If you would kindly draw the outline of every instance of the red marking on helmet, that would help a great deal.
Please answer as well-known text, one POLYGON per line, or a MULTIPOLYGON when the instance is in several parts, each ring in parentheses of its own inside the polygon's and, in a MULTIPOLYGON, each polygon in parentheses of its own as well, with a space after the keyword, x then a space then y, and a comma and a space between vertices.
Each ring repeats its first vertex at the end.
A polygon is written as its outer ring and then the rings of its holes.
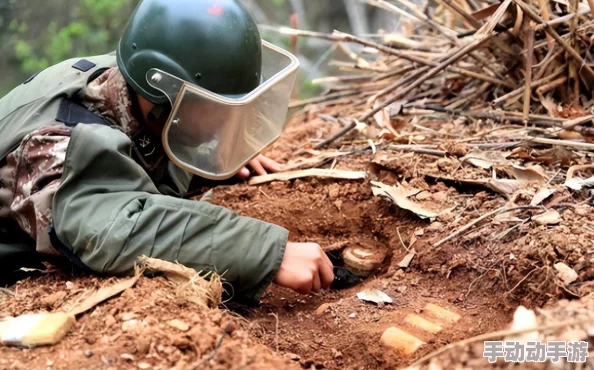
POLYGON ((216 16, 220 16, 224 15, 224 11, 223 7, 218 4, 215 4, 210 7, 207 10, 209 14, 216 16))

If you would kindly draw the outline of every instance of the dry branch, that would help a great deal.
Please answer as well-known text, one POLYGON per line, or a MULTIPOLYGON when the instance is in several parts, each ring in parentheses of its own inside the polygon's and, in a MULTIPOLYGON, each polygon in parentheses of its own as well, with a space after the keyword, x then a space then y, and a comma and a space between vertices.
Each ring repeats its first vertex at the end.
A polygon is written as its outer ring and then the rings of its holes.
POLYGON ((351 180, 358 179, 364 179, 368 175, 363 171, 332 170, 328 169, 308 169, 306 170, 302 170, 277 173, 253 177, 249 182, 250 185, 256 185, 274 181, 286 181, 299 178, 308 177, 333 178, 336 179, 347 179, 351 180))

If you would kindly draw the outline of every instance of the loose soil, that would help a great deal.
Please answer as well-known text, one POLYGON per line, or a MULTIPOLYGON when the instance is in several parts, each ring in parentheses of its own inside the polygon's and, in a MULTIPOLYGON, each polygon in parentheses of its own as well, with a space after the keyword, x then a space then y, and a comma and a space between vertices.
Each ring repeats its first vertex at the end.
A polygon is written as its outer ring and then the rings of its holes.
MULTIPOLYGON (((420 357, 449 343, 508 327, 516 306, 538 307, 563 297, 583 296, 589 292, 590 268, 584 264, 578 285, 570 289, 559 286, 550 262, 564 260, 576 264, 589 253, 589 241, 577 234, 583 224, 591 221, 592 213, 578 212, 569 207, 562 213, 563 223, 558 227, 535 226, 529 223, 511 230, 506 223, 481 223, 461 236, 436 248, 431 245, 479 216, 506 204, 502 197, 480 188, 433 180, 423 175, 423 168, 448 168, 434 157, 416 156, 414 167, 409 166, 412 157, 400 152, 374 170, 375 176, 386 184, 392 184, 404 177, 414 186, 425 191, 424 202, 440 205, 456 202, 463 205, 436 220, 424 220, 380 197, 373 197, 369 180, 341 181, 311 178, 252 186, 241 184, 216 187, 212 201, 246 215, 278 224, 288 229, 291 241, 316 242, 339 257, 341 248, 354 244, 388 253, 382 268, 359 285, 348 289, 304 296, 273 286, 267 291, 259 307, 246 307, 229 302, 226 309, 205 311, 176 297, 164 278, 141 278, 136 286, 82 316, 68 336, 56 346, 29 350, 0 347, 0 369, 199 369, 381 369, 410 364, 420 357), (435 335, 429 335, 403 322, 408 313, 421 313, 428 302, 459 313, 460 321, 435 335), (390 326, 398 326, 428 343, 412 355, 402 356, 382 346, 379 336, 390 326), (377 305, 360 301, 355 294, 365 288, 377 288, 393 298, 393 304, 377 305), (398 263, 413 247, 417 254, 408 268, 398 268, 398 263), (179 319, 188 329, 167 323, 179 319), (507 231, 495 243, 491 236, 507 231)), ((97 278, 57 270, 28 278, 11 287, 15 297, 0 294, 0 317, 42 310, 57 310, 83 290, 95 288, 108 282, 97 278)), ((269 155, 280 160, 295 159, 294 152, 313 138, 325 137, 336 128, 319 120, 296 118, 282 139, 269 150, 269 155)), ((372 157, 371 149, 337 160, 336 169, 366 169, 372 157)))

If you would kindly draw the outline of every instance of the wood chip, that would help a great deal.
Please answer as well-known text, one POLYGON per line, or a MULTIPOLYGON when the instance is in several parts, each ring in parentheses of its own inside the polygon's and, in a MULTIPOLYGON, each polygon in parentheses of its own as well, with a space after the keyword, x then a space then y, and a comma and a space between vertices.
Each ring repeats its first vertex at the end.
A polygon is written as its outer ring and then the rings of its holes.
POLYGON ((409 266, 416 254, 416 252, 413 248, 410 252, 405 255, 403 259, 399 262, 398 266, 401 268, 408 268, 409 266))

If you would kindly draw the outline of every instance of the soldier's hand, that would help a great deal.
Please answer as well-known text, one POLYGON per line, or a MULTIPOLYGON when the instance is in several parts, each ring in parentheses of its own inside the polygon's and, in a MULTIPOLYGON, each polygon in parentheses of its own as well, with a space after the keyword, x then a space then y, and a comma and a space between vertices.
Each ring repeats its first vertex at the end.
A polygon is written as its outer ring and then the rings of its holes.
POLYGON ((318 292, 322 289, 328 289, 334 280, 333 265, 320 246, 315 243, 288 243, 285 252, 279 271, 275 279, 275 283, 281 286, 286 287, 303 294, 307 294, 311 292, 318 292))
POLYGON ((263 155, 259 155, 248 163, 248 167, 243 168, 237 174, 240 178, 244 180, 250 177, 250 171, 249 167, 253 171, 258 175, 265 175, 268 173, 274 173, 278 172, 283 168, 280 164, 273 160, 268 158, 263 155))

